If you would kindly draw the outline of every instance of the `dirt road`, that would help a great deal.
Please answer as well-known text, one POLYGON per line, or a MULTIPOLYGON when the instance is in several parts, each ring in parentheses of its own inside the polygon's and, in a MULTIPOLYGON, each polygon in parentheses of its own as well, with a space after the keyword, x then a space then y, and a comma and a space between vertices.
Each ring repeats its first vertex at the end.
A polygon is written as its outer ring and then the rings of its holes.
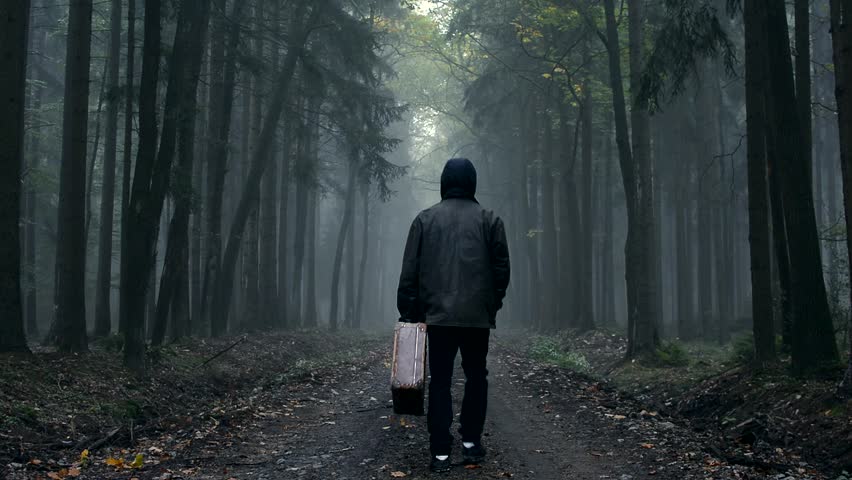
MULTIPOLYGON (((319 369, 294 380, 269 383, 230 397, 206 411, 136 439, 136 448, 123 453, 130 458, 139 451, 146 456, 142 469, 114 469, 97 458, 78 478, 197 479, 346 479, 427 478, 608 479, 777 478, 782 479, 823 478, 808 468, 774 467, 748 457, 733 460, 720 450, 720 440, 693 430, 644 407, 605 384, 564 369, 539 364, 511 347, 511 343, 497 334, 489 357, 490 383, 488 414, 484 443, 490 452, 485 463, 474 470, 457 464, 449 474, 431 474, 428 470, 428 437, 424 417, 403 417, 392 414, 389 387, 389 352, 381 341, 375 350, 347 362, 319 369)), ((463 386, 463 377, 457 364, 454 395, 457 414, 463 386)), ((458 437, 452 460, 461 460, 458 437)))

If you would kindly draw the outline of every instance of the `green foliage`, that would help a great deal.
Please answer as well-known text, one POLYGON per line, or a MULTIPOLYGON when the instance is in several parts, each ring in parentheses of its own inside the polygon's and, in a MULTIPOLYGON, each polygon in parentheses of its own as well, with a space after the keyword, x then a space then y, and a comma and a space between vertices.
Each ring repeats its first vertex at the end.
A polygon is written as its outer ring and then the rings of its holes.
POLYGON ((662 367, 684 367, 689 365, 689 356, 686 350, 679 342, 667 341, 661 343, 652 354, 647 357, 645 361, 649 366, 662 367))
POLYGON ((643 72, 637 102, 642 107, 648 107, 652 110, 659 110, 659 104, 682 93, 687 79, 692 75, 700 71, 703 60, 721 57, 729 75, 733 76, 736 62, 735 48, 722 25, 716 7, 703 0, 698 2, 682 0, 665 0, 664 5, 666 11, 665 22, 658 28, 654 41, 654 45, 643 72))
POLYGON ((735 364, 744 365, 752 363, 755 359, 754 350, 754 341, 753 334, 750 333, 736 337, 732 341, 732 350, 730 356, 730 361, 735 364))
POLYGON ((529 355, 534 359, 578 372, 587 373, 591 371, 591 365, 582 353, 570 351, 565 351, 558 340, 554 337, 538 336, 533 339, 530 346, 529 355))

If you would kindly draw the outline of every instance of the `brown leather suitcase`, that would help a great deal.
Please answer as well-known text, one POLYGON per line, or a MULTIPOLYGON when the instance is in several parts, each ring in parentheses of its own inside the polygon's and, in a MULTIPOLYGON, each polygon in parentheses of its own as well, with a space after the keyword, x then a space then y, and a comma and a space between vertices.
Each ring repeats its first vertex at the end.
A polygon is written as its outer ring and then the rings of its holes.
POLYGON ((408 323, 398 322, 395 328, 393 356, 391 374, 391 385, 394 413, 399 414, 424 415, 426 351, 426 323, 408 323))

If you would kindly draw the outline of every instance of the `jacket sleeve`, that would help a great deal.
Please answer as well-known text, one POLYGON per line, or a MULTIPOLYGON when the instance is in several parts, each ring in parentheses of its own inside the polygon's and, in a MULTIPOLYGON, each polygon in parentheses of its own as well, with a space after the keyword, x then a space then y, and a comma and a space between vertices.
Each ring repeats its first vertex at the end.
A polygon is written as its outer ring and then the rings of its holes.
POLYGON ((416 322, 422 320, 422 311, 419 296, 419 284, 421 229, 420 218, 415 218, 410 228, 403 256, 402 266, 397 295, 397 305, 400 315, 400 321, 416 322))
POLYGON ((496 308, 498 311, 502 306, 502 300, 504 299, 510 278, 510 265, 508 245, 504 225, 502 221, 499 217, 495 217, 491 227, 491 240, 490 251, 495 292, 496 308))

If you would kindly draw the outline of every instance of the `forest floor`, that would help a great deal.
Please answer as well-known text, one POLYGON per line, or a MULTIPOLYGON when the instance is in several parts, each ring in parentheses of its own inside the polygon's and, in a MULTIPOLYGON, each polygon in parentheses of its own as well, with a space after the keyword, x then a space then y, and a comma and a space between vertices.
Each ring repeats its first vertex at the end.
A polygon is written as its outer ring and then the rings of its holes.
MULTIPOLYGON (((117 366, 120 357, 105 342, 86 355, 65 356, 50 353, 0 358, 0 478, 19 479, 351 479, 419 478, 618 479, 843 479, 839 472, 852 464, 852 406, 828 399, 830 382, 805 384, 789 381, 779 372, 756 375, 725 364, 712 355, 679 368, 616 365, 623 352, 623 340, 612 334, 531 338, 497 330, 489 357, 490 393, 484 443, 490 455, 478 469, 456 465, 449 474, 429 474, 425 417, 394 416, 389 392, 390 335, 332 335, 316 332, 252 335, 206 365, 201 364, 234 343, 238 338, 173 345, 158 350, 146 380, 134 379, 117 366)), ((457 368, 454 395, 457 409, 463 386, 462 372, 457 368)), ((461 459, 458 444, 452 459, 461 459)))

